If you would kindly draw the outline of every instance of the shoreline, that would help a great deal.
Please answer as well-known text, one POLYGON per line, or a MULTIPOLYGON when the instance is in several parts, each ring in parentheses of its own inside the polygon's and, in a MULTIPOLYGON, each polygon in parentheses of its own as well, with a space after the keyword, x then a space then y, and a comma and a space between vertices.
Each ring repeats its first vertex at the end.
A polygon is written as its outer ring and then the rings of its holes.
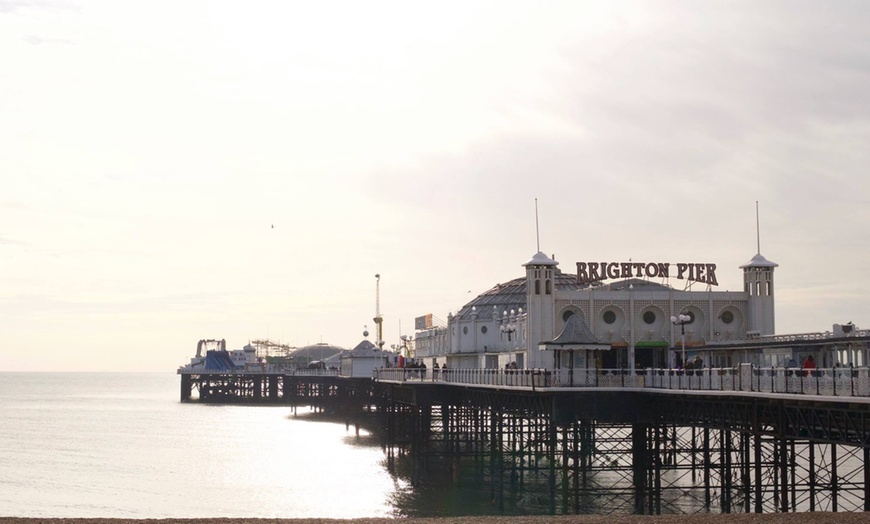
POLYGON ((396 518, 362 518, 346 519, 324 518, 178 518, 143 519, 109 518, 74 518, 0 517, 0 524, 219 524, 398 524, 493 524, 695 524, 702 523, 724 524, 728 523, 741 524, 854 524, 870 522, 870 512, 805 512, 801 513, 779 513, 757 514, 753 513, 674 515, 601 515, 467 516, 423 518, 408 517, 396 518))

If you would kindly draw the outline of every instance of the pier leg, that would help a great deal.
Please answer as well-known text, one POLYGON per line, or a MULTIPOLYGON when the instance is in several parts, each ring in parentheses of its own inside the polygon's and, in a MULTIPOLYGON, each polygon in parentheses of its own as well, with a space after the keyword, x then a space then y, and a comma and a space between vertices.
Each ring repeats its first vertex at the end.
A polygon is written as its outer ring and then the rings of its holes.
POLYGON ((191 374, 181 374, 180 399, 181 402, 186 402, 190 400, 191 396, 192 385, 191 374))
POLYGON ((647 438, 648 426, 644 424, 632 424, 632 458, 633 480, 635 497, 635 514, 641 515, 646 513, 645 502, 645 498, 647 487, 647 470, 649 459, 649 453, 647 447, 647 438))

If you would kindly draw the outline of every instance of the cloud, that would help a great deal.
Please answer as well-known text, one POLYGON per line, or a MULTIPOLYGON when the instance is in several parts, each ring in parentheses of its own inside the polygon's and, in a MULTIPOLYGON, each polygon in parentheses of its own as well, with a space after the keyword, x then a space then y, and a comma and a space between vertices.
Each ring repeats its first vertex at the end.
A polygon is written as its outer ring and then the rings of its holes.
POLYGON ((45 38, 34 35, 28 35, 23 38, 25 42, 33 45, 54 44, 71 45, 75 45, 74 41, 70 39, 60 38, 45 38))
POLYGON ((0 13, 17 13, 29 9, 61 10, 66 11, 79 11, 80 9, 77 5, 71 2, 59 1, 31 0, 0 0, 0 13))
POLYGON ((5 245, 26 245, 25 243, 20 241, 8 238, 3 235, 0 235, 0 244, 5 245))

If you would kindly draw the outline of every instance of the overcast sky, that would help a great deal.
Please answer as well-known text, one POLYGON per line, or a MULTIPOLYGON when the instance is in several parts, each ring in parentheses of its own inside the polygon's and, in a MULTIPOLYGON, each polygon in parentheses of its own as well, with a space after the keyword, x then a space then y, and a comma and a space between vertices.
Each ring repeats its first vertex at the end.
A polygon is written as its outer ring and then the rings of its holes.
POLYGON ((523 265, 536 251, 535 202, 538 198, 541 250, 556 257, 562 270, 574 274, 577 260, 717 263, 718 290, 741 290, 741 266, 757 253, 755 201, 760 205, 761 253, 777 264, 777 333, 820 332, 847 321, 870 329, 870 38, 870 2, 530 2, 222 1, 0 0, 0 370, 132 370, 172 372, 191 357, 200 338, 225 338, 232 349, 261 337, 299 346, 322 341, 352 348, 374 324, 377 272, 387 346, 413 331, 413 318, 430 312, 441 319, 493 285, 523 276, 523 265))

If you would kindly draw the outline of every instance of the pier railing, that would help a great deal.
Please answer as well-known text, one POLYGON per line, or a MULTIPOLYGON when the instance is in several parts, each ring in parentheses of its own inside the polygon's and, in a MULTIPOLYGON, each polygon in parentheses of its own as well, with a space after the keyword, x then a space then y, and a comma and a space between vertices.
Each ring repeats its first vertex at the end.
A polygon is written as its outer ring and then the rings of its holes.
POLYGON ((714 391, 733 391, 849 397, 870 397, 870 370, 865 367, 842 367, 806 370, 793 368, 755 367, 750 364, 742 364, 737 367, 725 368, 705 368, 689 370, 647 368, 642 370, 569 368, 555 369, 443 369, 424 370, 419 368, 383 368, 375 370, 374 377, 378 381, 401 382, 434 382, 448 384, 465 384, 498 387, 551 388, 629 388, 714 391))
POLYGON ((190 366, 183 366, 178 368, 177 374, 182 375, 224 375, 241 376, 264 375, 273 375, 278 374, 292 376, 340 376, 340 370, 336 369, 309 369, 305 368, 293 369, 275 369, 271 367, 258 367, 226 369, 207 369, 198 367, 194 368, 190 366))

